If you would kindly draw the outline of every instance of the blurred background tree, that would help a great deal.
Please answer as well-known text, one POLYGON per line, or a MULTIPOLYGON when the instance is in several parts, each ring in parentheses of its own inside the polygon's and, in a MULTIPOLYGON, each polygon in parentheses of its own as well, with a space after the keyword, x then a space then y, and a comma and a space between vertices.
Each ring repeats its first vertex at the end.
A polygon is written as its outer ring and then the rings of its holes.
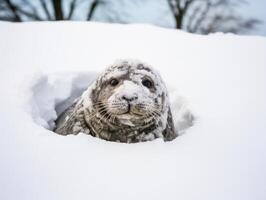
POLYGON ((216 32, 222 32, 243 33, 253 29, 261 22, 254 18, 244 18, 236 13, 236 8, 242 4, 247 2, 242 0, 168 0, 169 7, 170 7, 172 12, 175 19, 176 24, 175 25, 177 29, 182 29, 192 33, 197 33, 206 34, 216 32))
POLYGON ((66 20, 73 20, 74 12, 80 12, 79 8, 86 3, 88 5, 87 12, 83 10, 81 11, 86 13, 87 17, 82 20, 90 20, 93 15, 95 8, 102 2, 99 0, 93 0, 95 1, 89 0, 0 0, 0 20, 10 21, 14 22, 31 21, 43 21, 66 20))
POLYGON ((184 30, 192 33, 209 34, 207 33, 220 32, 245 33, 256 28, 260 21, 254 18, 245 18, 236 12, 237 8, 246 2, 243 0, 155 0, 70 0, 0 0, 0 20, 16 22, 31 21, 43 21, 66 20, 85 20, 102 21, 114 23, 151 23, 162 26, 171 27, 184 30), (175 22, 172 26, 166 23, 164 23, 171 18, 175 22), (148 20, 148 15, 159 16, 152 21, 148 20), (150 9, 141 9, 145 7, 150 9), (156 7, 155 4, 161 5, 156 7))

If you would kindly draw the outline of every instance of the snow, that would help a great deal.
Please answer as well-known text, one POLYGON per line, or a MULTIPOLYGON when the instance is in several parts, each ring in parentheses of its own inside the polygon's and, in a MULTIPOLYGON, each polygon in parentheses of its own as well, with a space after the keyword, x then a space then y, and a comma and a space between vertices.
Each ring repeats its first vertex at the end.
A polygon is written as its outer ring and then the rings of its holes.
MULTIPOLYGON (((217 34, 206 36, 194 35, 174 30, 170 30, 144 25, 111 25, 96 23, 33 23, 13 24, 0 22, 0 114, 1 139, 0 144, 0 199, 158 199, 175 199, 190 200, 195 199, 248 200, 252 199, 261 200, 266 199, 266 126, 265 122, 266 114, 266 68, 266 41, 265 37, 237 36, 230 34, 217 34), (78 96, 87 85, 91 84, 99 72, 112 63, 115 59, 130 57, 140 59, 150 64, 160 72, 169 90, 173 109, 182 109, 183 102, 174 100, 178 96, 184 96, 190 107, 196 115, 196 124, 172 142, 165 143, 160 140, 136 144, 126 144, 107 142, 87 135, 69 136, 59 136, 45 128, 52 127, 57 112, 62 112, 66 106, 78 96)), ((173 116, 179 116, 176 111, 173 116)))

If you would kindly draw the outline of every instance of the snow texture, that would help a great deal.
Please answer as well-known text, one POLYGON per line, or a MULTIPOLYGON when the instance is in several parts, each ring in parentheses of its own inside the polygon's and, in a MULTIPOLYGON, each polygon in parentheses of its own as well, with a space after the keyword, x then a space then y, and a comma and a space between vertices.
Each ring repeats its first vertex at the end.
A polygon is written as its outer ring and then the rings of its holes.
MULTIPOLYGON (((266 39, 262 37, 242 37, 229 34, 217 34, 206 36, 194 35, 177 31, 141 25, 111 25, 92 23, 26 23, 20 24, 0 23, 0 64, 1 68, 0 79, 0 125, 1 129, 0 152, 0 199, 50 199, 139 199, 226 200, 262 200, 266 199, 265 187, 266 183, 266 105, 266 68, 266 39), (167 143, 160 140, 132 145, 108 142, 87 135, 69 136, 59 136, 46 128, 53 128, 53 121, 58 113, 62 112, 71 101, 81 94, 85 87, 93 82, 97 74, 116 59, 117 58, 137 58, 151 64, 160 72, 169 90, 172 109, 186 112, 186 101, 179 95, 185 96, 197 118, 196 124, 175 140, 167 143)), ((174 119, 182 112, 175 111, 174 119)))

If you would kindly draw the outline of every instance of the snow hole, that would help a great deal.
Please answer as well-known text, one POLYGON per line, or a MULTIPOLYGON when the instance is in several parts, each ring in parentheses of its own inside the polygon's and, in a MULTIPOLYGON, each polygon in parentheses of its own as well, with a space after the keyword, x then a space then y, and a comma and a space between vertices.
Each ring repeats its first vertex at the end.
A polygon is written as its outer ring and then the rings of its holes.
MULTIPOLYGON (((31 107, 31 111, 33 119, 37 124, 47 129, 52 131, 55 127, 55 121, 60 114, 73 103, 73 101, 83 93, 93 81, 97 78, 99 74, 94 72, 71 72, 66 73, 57 73, 51 74, 41 75, 36 79, 32 85, 32 97, 30 103, 31 107)), ((182 97, 177 94, 177 90, 173 87, 168 87, 172 112, 174 120, 175 127, 180 136, 184 133, 186 129, 192 126, 194 122, 194 117, 189 108, 186 100, 182 97)))

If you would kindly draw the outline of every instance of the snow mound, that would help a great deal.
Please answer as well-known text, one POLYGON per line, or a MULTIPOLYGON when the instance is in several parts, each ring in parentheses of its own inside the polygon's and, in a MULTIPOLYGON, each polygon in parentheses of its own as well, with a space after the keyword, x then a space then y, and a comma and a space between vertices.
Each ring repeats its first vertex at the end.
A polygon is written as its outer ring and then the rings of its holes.
MULTIPOLYGON (((76 98, 82 95, 82 94, 97 78, 99 74, 94 72, 70 72, 68 73, 42 74, 38 76, 31 81, 32 86, 30 87, 31 91, 31 99, 28 103, 31 108, 31 112, 32 118, 37 124, 49 130, 53 130, 55 126, 55 121, 60 114, 73 103, 76 98)), ((188 106, 187 101, 182 97, 178 95, 176 90, 172 86, 170 92, 169 92, 171 107, 173 114, 174 122, 176 130, 180 135, 184 133, 186 129, 192 126, 194 121, 194 117, 188 106)))
MULTIPOLYGON (((206 36, 194 35, 178 31, 142 25, 115 25, 95 23, 25 23, 17 24, 0 22, 0 136, 0 199, 7 200, 19 199, 24 200, 92 199, 97 200, 107 199, 124 200, 146 199, 189 200, 201 199, 208 200, 266 200, 266 169, 266 66, 266 39, 262 37, 242 37, 229 34, 217 34, 206 36), (196 115, 197 121, 186 133, 174 141, 166 143, 160 140, 132 145, 108 142, 83 134, 65 137, 52 133, 53 121, 60 112, 96 77, 97 73, 83 73, 90 71, 100 72, 116 59, 129 57, 139 59, 150 64, 159 71, 170 93, 172 109, 185 110, 186 100, 175 100, 180 94, 188 99, 191 108, 196 115)), ((177 117, 179 111, 175 110, 172 114, 177 117)))

